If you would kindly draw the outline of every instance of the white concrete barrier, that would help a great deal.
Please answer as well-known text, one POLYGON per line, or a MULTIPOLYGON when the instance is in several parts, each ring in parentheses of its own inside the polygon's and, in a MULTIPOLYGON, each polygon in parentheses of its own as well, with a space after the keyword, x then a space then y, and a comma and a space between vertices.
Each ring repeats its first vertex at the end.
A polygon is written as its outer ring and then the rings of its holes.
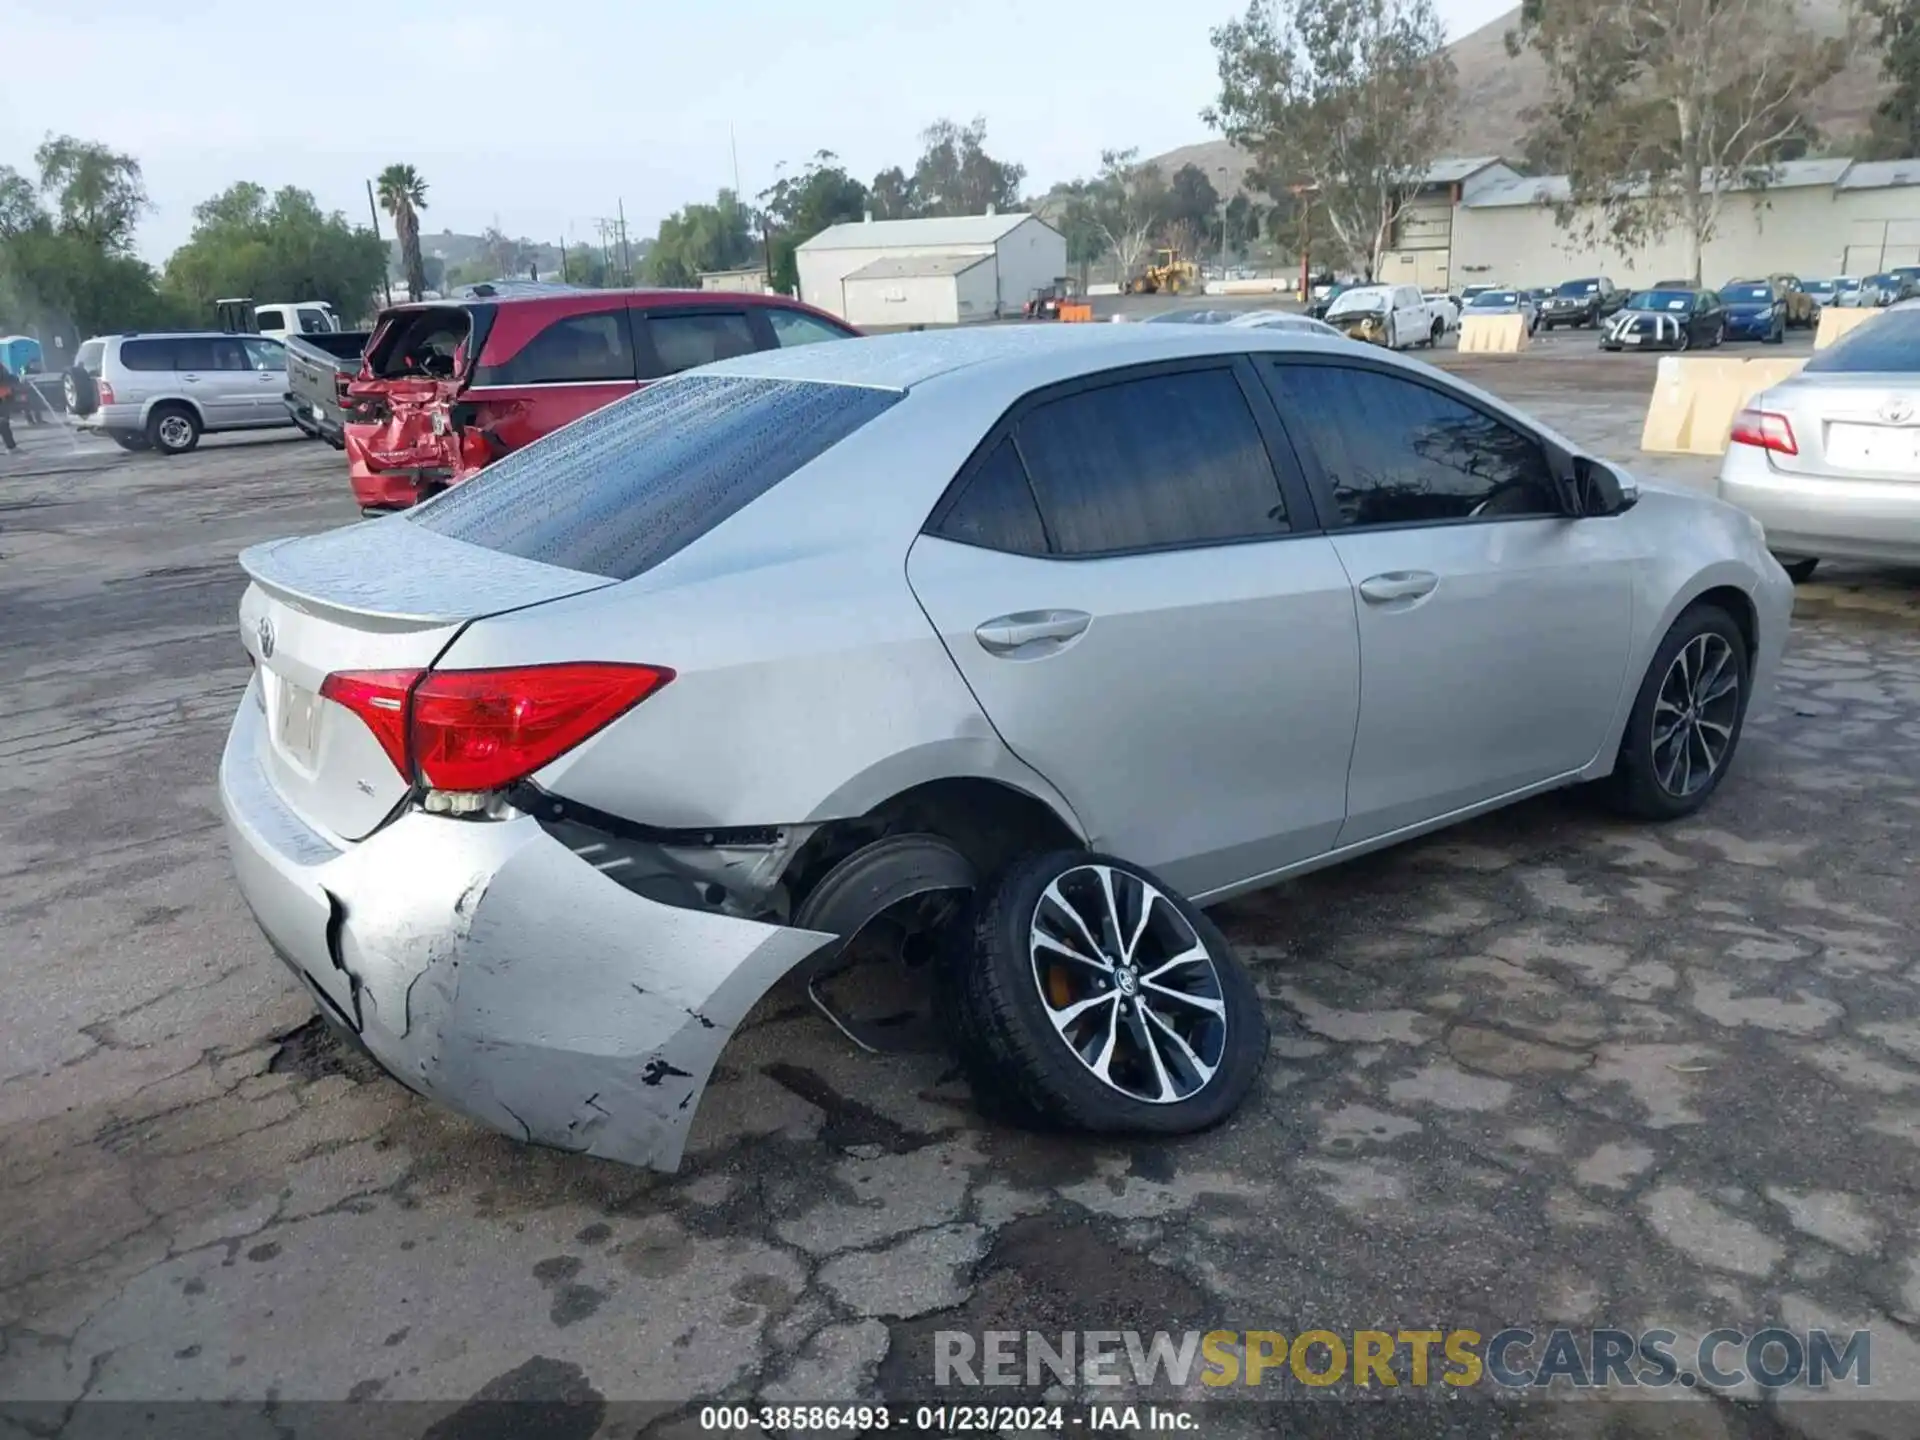
POLYGON ((1090 297, 1099 297, 1116 296, 1121 294, 1121 286, 1115 282, 1090 284, 1084 292, 1090 297))
POLYGON ((1227 296, 1289 293, 1295 288, 1291 277, 1270 277, 1257 279, 1235 280, 1216 280, 1207 282, 1204 292, 1209 295, 1227 296))

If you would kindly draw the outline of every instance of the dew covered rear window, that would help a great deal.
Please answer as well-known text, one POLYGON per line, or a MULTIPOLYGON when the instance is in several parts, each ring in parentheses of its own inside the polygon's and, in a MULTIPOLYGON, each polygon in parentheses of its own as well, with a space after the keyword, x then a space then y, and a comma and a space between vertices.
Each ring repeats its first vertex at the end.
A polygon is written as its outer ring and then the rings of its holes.
POLYGON ((408 519, 438 534, 525 559, 620 580, 632 578, 670 557, 896 403, 901 393, 867 387, 697 374, 667 381, 608 406, 497 462, 475 479, 405 513, 408 519))
POLYGON ((1807 373, 1912 373, 1920 369, 1920 310, 1888 310, 1857 327, 1827 349, 1814 354, 1802 369, 1807 373))

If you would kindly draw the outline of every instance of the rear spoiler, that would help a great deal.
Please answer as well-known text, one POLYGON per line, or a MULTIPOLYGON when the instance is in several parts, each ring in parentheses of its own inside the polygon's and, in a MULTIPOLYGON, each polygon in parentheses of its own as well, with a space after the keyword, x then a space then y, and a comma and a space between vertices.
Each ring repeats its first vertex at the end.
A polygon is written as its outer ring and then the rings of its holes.
POLYGON ((311 536, 269 542, 243 550, 238 561, 251 580, 276 597, 311 613, 364 630, 400 632, 480 618, 602 588, 615 582, 607 577, 574 571, 493 551, 445 537, 398 514, 311 536))

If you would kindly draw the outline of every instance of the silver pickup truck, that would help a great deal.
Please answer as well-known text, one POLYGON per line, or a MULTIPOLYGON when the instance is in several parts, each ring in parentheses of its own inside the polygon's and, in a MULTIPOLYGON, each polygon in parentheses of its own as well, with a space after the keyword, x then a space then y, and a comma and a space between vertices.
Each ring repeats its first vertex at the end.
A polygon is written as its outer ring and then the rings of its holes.
POLYGON ((283 398, 295 425, 310 436, 324 440, 337 449, 344 448, 345 389, 360 370, 361 356, 371 332, 289 334, 286 339, 288 390, 283 398))

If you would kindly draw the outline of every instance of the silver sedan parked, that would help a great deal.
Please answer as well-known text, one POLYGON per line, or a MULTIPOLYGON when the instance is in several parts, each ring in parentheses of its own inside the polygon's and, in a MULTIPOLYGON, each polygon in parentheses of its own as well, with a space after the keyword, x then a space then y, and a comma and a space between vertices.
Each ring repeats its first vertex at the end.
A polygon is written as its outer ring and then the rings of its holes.
POLYGON ((1830 348, 1815 353, 1797 375, 1761 393, 1736 417, 1719 477, 1719 496, 1753 514, 1765 528, 1768 545, 1796 580, 1808 578, 1822 558, 1920 564, 1920 302, 1907 302, 1867 321, 1830 348))
POLYGON ((720 1049, 767 989, 796 969, 814 985, 870 946, 942 977, 957 1046, 977 1089, 1005 1115, 1102 1131, 1178 1133, 1220 1122, 1251 1091, 1268 1045, 1256 988, 1202 907, 1551 789, 1596 780, 1626 813, 1657 820, 1694 813, 1728 774, 1748 710, 1771 686, 1786 634, 1792 590, 1749 518, 1711 499, 1647 488, 1475 388, 1373 348, 1226 325, 999 327, 744 355, 661 383, 556 432, 407 514, 248 550, 239 633, 255 667, 221 762, 220 787, 240 888, 273 948, 326 1014, 407 1085, 513 1137, 671 1169, 720 1049))

